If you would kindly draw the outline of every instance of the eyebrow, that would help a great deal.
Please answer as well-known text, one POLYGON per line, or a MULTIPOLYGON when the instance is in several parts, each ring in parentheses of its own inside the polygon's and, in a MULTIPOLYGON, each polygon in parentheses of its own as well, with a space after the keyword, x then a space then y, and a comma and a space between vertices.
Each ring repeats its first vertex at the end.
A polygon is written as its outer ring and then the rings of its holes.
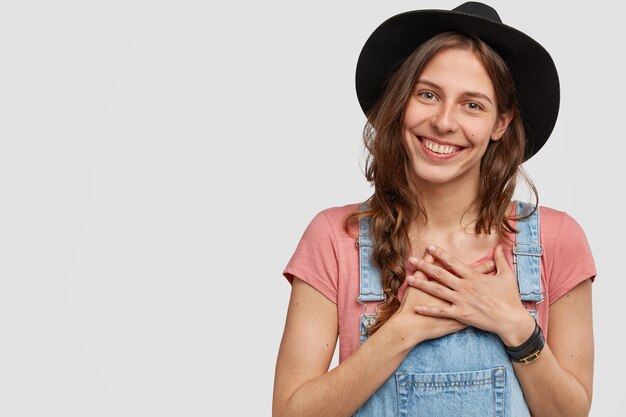
MULTIPOLYGON (((482 98, 486 100, 491 104, 493 104, 490 98, 486 95, 482 93, 478 92, 471 91, 467 91, 462 94, 471 97, 482 98)), ((433 88, 441 90, 443 89, 440 86, 433 82, 427 80, 421 79, 417 80, 417 84, 424 84, 433 88)))

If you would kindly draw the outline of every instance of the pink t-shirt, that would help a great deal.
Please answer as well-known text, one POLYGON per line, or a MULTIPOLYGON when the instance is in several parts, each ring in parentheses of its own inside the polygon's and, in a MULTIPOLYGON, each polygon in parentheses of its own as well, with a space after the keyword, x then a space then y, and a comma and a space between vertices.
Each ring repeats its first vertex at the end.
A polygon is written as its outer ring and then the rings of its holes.
MULTIPOLYGON (((317 214, 308 226, 283 274, 291 282, 295 276, 311 285, 337 305, 339 324, 340 354, 339 361, 343 361, 359 347, 359 321, 364 307, 356 301, 359 291, 359 252, 354 242, 359 230, 352 230, 352 237, 344 231, 344 221, 349 214, 358 211, 358 203, 346 206, 327 209, 317 214)), ((544 291, 544 301, 538 304, 539 323, 547 338, 548 330, 548 306, 586 279, 595 278, 596 272, 594 261, 584 232, 575 220, 564 212, 540 206, 540 238, 544 248, 544 255, 541 260, 542 287, 544 291)), ((509 264, 513 267, 511 251, 505 251, 509 264)), ((493 258, 493 251, 474 263, 493 258)))

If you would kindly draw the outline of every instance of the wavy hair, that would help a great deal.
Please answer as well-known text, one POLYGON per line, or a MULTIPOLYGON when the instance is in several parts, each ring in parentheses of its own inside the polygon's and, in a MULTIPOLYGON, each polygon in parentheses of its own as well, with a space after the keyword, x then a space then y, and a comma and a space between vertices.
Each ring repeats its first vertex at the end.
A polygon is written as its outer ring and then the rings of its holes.
MULTIPOLYGON (((401 64, 388 80, 381 98, 367 115, 368 120, 363 130, 363 138, 367 154, 365 173, 366 178, 374 187, 374 193, 366 202, 366 209, 347 218, 345 224, 346 231, 362 217, 370 217, 370 231, 373 242, 372 259, 381 272, 382 285, 387 302, 378 309, 377 322, 370 330, 372 334, 397 311, 400 305, 397 294, 405 278, 405 262, 411 254, 411 244, 409 238, 410 224, 421 214, 427 218, 419 189, 411 179, 412 169, 402 143, 402 121, 404 110, 419 77, 425 67, 437 52, 445 49, 456 48, 472 51, 482 62, 493 84, 496 97, 498 115, 510 114, 512 119, 501 139, 497 141, 490 141, 481 161, 480 170, 481 179, 476 198, 472 204, 476 209, 475 232, 490 234, 494 228, 498 236, 505 236, 505 232, 518 233, 509 223, 508 208, 516 187, 518 175, 526 181, 538 202, 538 196, 536 188, 521 166, 526 156, 526 144, 524 127, 519 112, 513 78, 502 58, 490 47, 478 38, 452 32, 446 32, 435 36, 422 44, 401 64)), ((528 217, 531 213, 525 213, 516 220, 528 217)))

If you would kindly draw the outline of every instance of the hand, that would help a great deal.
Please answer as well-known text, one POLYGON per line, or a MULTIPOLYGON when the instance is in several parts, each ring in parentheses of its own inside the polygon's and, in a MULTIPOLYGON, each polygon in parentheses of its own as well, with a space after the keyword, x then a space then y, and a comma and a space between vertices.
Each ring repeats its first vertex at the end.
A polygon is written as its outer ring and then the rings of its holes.
MULTIPOLYGON (((400 307, 390 320, 390 322, 399 324, 404 327, 412 340, 412 347, 425 340, 441 337, 460 330, 468 326, 456 320, 444 318, 430 317, 424 315, 416 314, 415 307, 418 305, 426 305, 446 307, 451 305, 450 303, 435 297, 426 292, 408 285, 404 294, 400 307)), ((428 281, 427 277, 419 270, 407 277, 407 279, 428 281)), ((424 256, 425 262, 432 264, 435 260, 429 253, 424 256)))
POLYGON ((526 310, 520 301, 516 278, 504 255, 503 244, 498 244, 494 255, 496 274, 492 275, 472 269, 441 248, 432 246, 428 250, 444 268, 417 258, 411 258, 410 262, 420 271, 434 280, 413 279, 408 281, 410 285, 447 302, 447 306, 422 303, 415 308, 418 313, 425 316, 451 319, 498 334, 507 346, 516 346, 522 343, 532 334, 534 327, 534 320, 526 310))

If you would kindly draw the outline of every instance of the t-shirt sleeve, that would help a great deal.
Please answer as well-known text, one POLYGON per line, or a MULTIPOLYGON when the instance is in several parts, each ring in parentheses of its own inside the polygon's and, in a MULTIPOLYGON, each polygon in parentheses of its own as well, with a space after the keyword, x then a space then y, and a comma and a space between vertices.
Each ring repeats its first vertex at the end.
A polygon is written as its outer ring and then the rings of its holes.
POLYGON ((590 278, 595 281, 596 270, 594 261, 591 250, 584 232, 578 223, 568 214, 564 213, 560 228, 555 242, 554 255, 554 261, 550 275, 549 290, 550 305, 585 280, 590 278))
POLYGON ((337 244, 332 226, 324 212, 319 212, 308 226, 303 235, 283 274, 291 283, 295 276, 312 286, 336 304, 338 289, 338 275, 337 244))

